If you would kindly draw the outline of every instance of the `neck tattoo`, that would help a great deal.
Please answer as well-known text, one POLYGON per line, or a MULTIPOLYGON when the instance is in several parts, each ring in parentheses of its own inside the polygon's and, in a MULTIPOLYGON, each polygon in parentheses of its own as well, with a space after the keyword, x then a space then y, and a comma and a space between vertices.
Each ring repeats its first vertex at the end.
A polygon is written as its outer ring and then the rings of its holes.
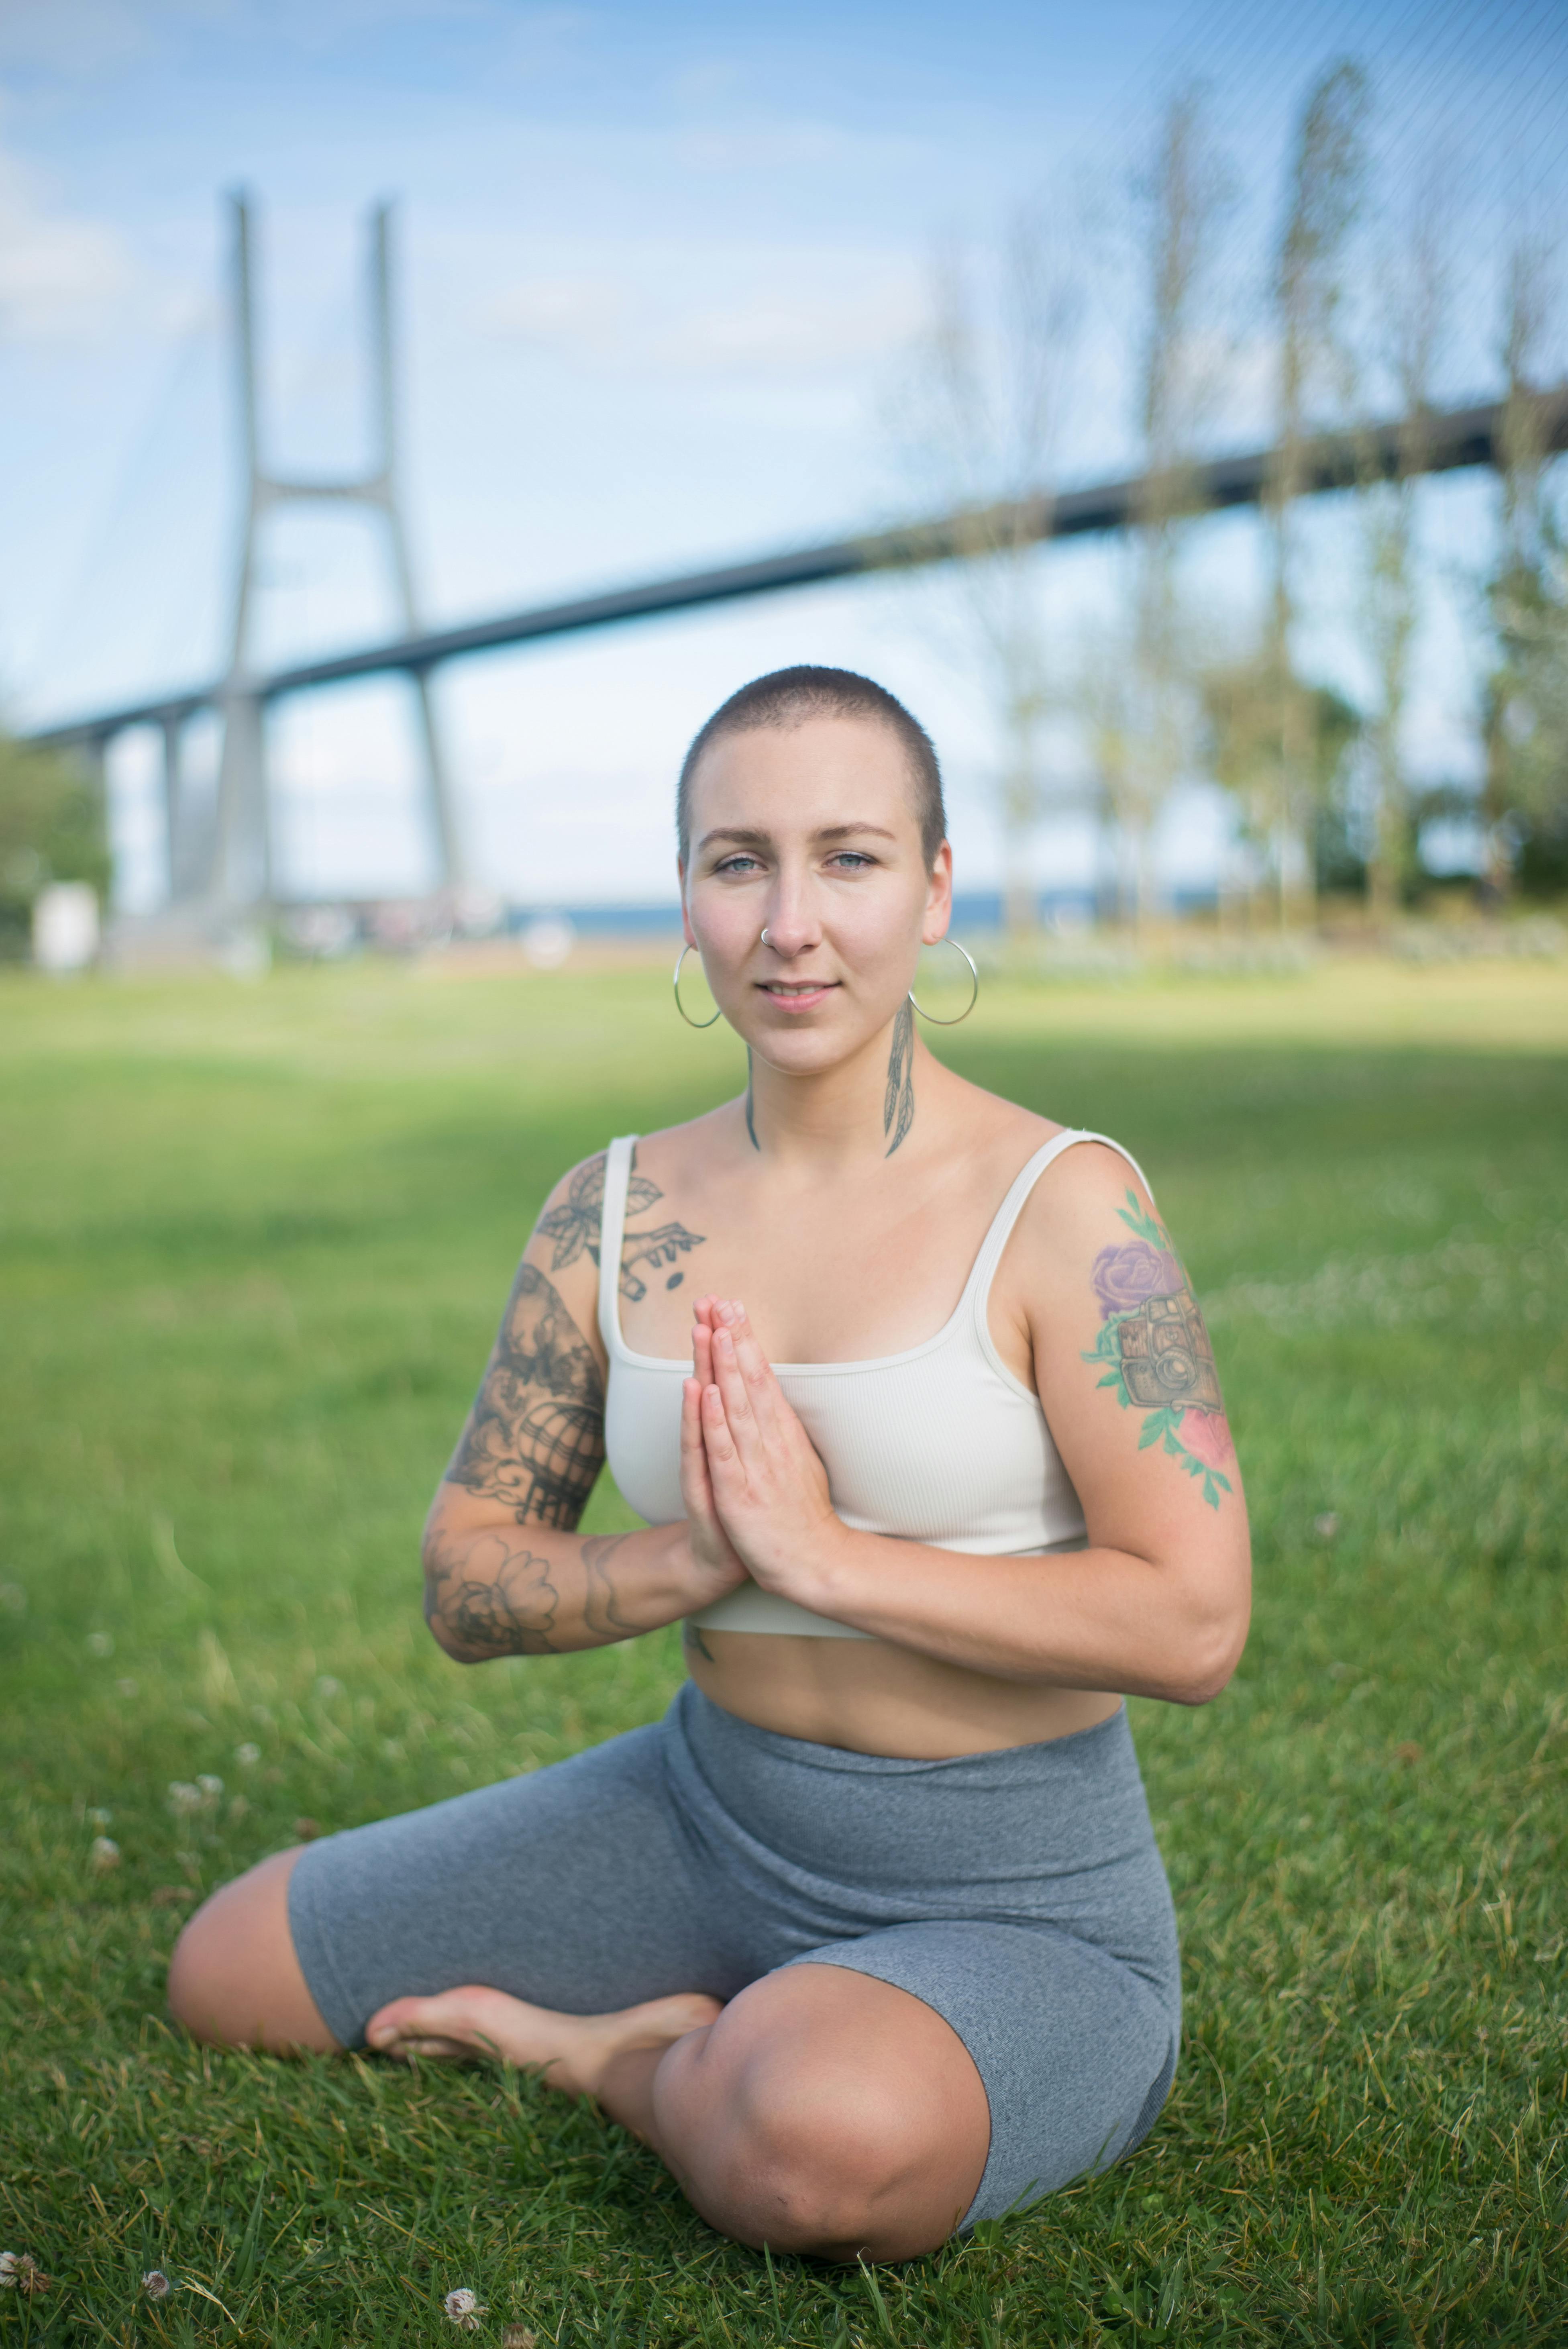
POLYGON ((894 1022, 884 1097, 884 1133, 891 1136, 884 1156, 891 1157, 906 1137, 912 1126, 914 1113, 913 1072, 913 1011, 906 999, 894 1022))

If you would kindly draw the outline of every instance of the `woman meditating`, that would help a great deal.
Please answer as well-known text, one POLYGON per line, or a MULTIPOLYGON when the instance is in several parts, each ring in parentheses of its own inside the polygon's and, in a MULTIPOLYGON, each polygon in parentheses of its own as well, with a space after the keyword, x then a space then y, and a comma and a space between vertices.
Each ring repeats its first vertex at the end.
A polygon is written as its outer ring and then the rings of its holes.
POLYGON ((882 688, 841 670, 798 667, 746 686, 697 734, 680 779, 678 821, 686 936, 749 1059, 746 1095, 683 1126, 616 1142, 561 1181, 526 1247, 485 1380, 430 1512, 423 1549, 430 1629, 458 1661, 592 1649, 681 1620, 689 1675, 665 1719, 533 1774, 273 1857, 209 1899, 181 1937, 170 1977, 173 2013, 202 2039, 246 2047, 501 2057, 601 2107, 652 2146, 711 2226, 748 2244, 834 2258, 908 2258, 1127 2155, 1152 2127, 1174 2075, 1181 2018, 1177 1933, 1122 1696, 1201 1704, 1222 1690, 1243 1646, 1250 1598, 1246 1517, 1207 1334, 1149 1189, 1119 1143, 1047 1122, 957 1077, 925 1050, 911 1007, 919 950, 945 937, 953 885, 938 765, 924 731, 882 688), (604 1459, 645 1528, 586 1540, 574 1531, 604 1459))

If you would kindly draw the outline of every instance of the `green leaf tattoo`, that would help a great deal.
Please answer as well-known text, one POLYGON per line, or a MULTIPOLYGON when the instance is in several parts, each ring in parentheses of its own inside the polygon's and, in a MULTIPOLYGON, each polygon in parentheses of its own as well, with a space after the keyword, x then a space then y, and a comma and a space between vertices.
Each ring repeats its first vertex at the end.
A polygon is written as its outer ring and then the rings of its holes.
POLYGON ((1091 1276, 1103 1322, 1096 1344, 1081 1359, 1105 1367, 1098 1386, 1114 1391, 1122 1408, 1144 1412, 1139 1450, 1159 1445, 1191 1477, 1201 1480, 1203 1500, 1217 1510, 1221 1494, 1234 1489, 1220 1465, 1233 1455, 1229 1431, 1208 1332, 1169 1236, 1128 1188, 1126 1207, 1117 1212, 1134 1237, 1101 1250, 1091 1276))

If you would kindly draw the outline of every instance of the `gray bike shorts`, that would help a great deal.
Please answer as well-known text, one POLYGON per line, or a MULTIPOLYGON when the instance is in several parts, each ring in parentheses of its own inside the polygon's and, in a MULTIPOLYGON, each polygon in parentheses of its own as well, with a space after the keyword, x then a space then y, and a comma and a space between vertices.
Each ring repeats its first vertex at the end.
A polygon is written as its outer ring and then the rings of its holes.
POLYGON ((806 1961, 849 1969, 900 1987, 936 2011, 962 2039, 980 2075, 991 2107, 990 2155, 965 2226, 1018 2209, 1134 2149, 1153 2125, 1174 2076, 1180 2021, 1180 1971, 1173 1907, 1153 1836, 1125 1709, 1091 1729, 1047 1743, 934 1762, 872 1756, 783 1736, 728 1715, 687 1682, 663 1719, 542 1770, 307 1846, 289 1885, 291 1930, 307 1984, 329 2029, 346 2047, 362 2044, 367 2020, 390 1999, 480 1982, 558 2011, 596 2013, 683 1990, 727 1999, 772 1970, 806 1961))

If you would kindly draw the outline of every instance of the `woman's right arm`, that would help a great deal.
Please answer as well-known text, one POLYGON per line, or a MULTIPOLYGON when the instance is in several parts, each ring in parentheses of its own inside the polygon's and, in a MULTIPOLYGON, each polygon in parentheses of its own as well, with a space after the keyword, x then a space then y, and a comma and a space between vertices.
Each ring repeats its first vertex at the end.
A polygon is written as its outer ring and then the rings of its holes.
POLYGON ((426 1618, 438 1644, 458 1661, 475 1662, 503 1655, 563 1652, 623 1640, 688 1614, 736 1586, 745 1574, 731 1551, 699 1532, 695 1547, 687 1522, 582 1539, 575 1531, 604 1459, 603 1369, 596 1349, 583 1331, 595 1330, 597 1227, 564 1265, 548 1210, 524 1252, 481 1386, 428 1513, 423 1544, 426 1618))

